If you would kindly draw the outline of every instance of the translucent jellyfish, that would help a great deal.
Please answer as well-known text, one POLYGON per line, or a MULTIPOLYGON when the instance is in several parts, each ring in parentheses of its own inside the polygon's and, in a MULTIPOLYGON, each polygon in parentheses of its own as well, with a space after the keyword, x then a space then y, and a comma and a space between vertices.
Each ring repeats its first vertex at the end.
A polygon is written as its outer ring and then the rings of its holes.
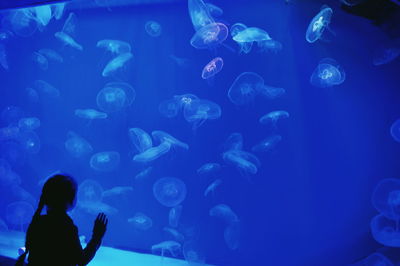
POLYGON ((276 125, 276 124, 279 120, 289 118, 289 114, 287 111, 281 110, 276 110, 278 111, 273 111, 266 114, 262 116, 259 120, 260 123, 263 124, 269 124, 273 126, 274 128, 276 125))
POLYGON ((78 135, 74 132, 73 131, 69 131, 67 135, 67 139, 64 144, 66 151, 72 156, 76 158, 81 158, 90 154, 94 151, 90 143, 86 140, 78 135))
POLYGON ((124 53, 119 55, 113 59, 107 64, 103 70, 102 75, 104 77, 108 77, 112 75, 118 70, 125 66, 125 64, 134 56, 130 53, 124 53))
POLYGON ((77 20, 77 16, 75 15, 76 14, 72 12, 70 13, 69 14, 67 19, 66 19, 62 29, 62 33, 63 32, 69 35, 73 36, 76 32, 77 20))
POLYGON ((128 194, 132 192, 133 190, 133 188, 129 186, 117 186, 107 190, 103 191, 102 196, 103 198, 119 196, 128 194))
POLYGON ((139 153, 141 153, 152 147, 152 140, 149 134, 143 130, 139 128, 130 128, 128 131, 129 137, 131 142, 139 153))
POLYGON ((161 35, 162 29, 161 25, 158 22, 154 21, 147 21, 145 25, 145 29, 148 34, 152 37, 157 37, 161 35))
POLYGON ((227 224, 232 224, 235 222, 239 221, 238 217, 228 205, 224 204, 219 204, 217 205, 216 205, 209 210, 209 214, 210 216, 219 218, 227 224))
POLYGON ((178 227, 180 218, 182 213, 182 209, 183 209, 182 205, 178 205, 178 206, 173 207, 170 209, 168 219, 169 217, 169 224, 170 226, 175 228, 178 227))
POLYGON ((391 220, 386 217, 382 214, 379 214, 372 219, 370 225, 372 235, 376 241, 385 246, 392 247, 400 247, 400 236, 399 225, 398 221, 391 220))
POLYGON ((37 28, 37 23, 30 12, 30 8, 22 8, 24 9, 19 9, 12 11, 9 18, 8 19, 11 25, 12 31, 17 35, 21 37, 28 37, 32 35, 36 32, 37 28))
POLYGON ((373 65, 378 66, 390 63, 400 56, 400 48, 399 44, 391 43, 387 44, 385 44, 380 46, 374 51, 373 58, 373 65))
POLYGON ((273 150, 278 144, 282 139, 283 138, 279 135, 271 135, 252 147, 252 151, 255 152, 267 152, 273 150))
POLYGON ((168 152, 169 152, 170 148, 171 148, 171 144, 167 142, 163 142, 157 146, 152 147, 141 153, 137 154, 133 157, 133 161, 144 163, 147 163, 157 159, 168 152))
POLYGON ((6 127, 0 128, 0 141, 11 140, 15 140, 18 138, 20 131, 19 127, 13 126, 10 126, 6 127))
POLYGON ((201 166, 201 167, 197 169, 197 174, 201 176, 215 176, 221 169, 221 165, 218 163, 207 163, 201 166))
POLYGON ((163 230, 168 236, 173 238, 175 241, 182 242, 184 241, 184 237, 183 234, 182 234, 175 229, 173 228, 168 227, 164 227, 163 230))
POLYGON ((4 45, 0 43, 0 65, 6 70, 10 69, 9 68, 8 62, 7 55, 4 45))
POLYGON ((75 49, 82 51, 83 49, 82 45, 81 45, 74 40, 71 36, 64 32, 56 32, 54 36, 64 44, 64 45, 69 46, 75 49))
POLYGON ((383 179, 375 188, 372 197, 372 203, 375 208, 389 219, 398 220, 400 219, 400 180, 396 179, 383 179))
MULTIPOLYGON (((341 3, 345 4, 343 5, 351 6, 355 6, 360 4, 366 1, 367 0, 341 0, 341 3)), ((368 266, 370 265, 369 263, 368 266)))
POLYGON ((157 130, 156 130, 151 133, 154 140, 156 140, 160 142, 161 143, 169 143, 171 147, 178 147, 187 150, 189 149, 189 145, 177 139, 166 132, 165 131, 157 130))
POLYGON ((225 242, 227 245, 231 250, 235 250, 239 248, 240 240, 240 222, 238 221, 234 221, 225 228, 224 233, 224 238, 225 242))
POLYGON ((259 28, 253 27, 248 27, 240 31, 232 37, 233 40, 239 43, 258 42, 269 40, 271 40, 271 38, 267 32, 259 28))
POLYGON ((391 135, 395 141, 400 142, 400 119, 396 120, 391 126, 390 131, 391 135))
POLYGON ((60 91, 56 88, 47 82, 43 80, 35 80, 34 83, 34 88, 41 94, 46 96, 55 98, 60 96, 60 91))
POLYGON ((102 212, 109 216, 110 216, 114 215, 118 213, 118 210, 115 208, 105 203, 101 202, 78 202, 78 203, 77 207, 88 213, 93 215, 97 215, 98 213, 102 212))
POLYGON ((187 106, 187 105, 191 105, 194 100, 198 100, 199 99, 196 95, 188 93, 189 94, 175 95, 173 98, 179 103, 181 108, 183 108, 187 106))
POLYGON ((187 191, 186 190, 186 186, 184 182, 177 178, 171 177, 164 177, 159 179, 154 183, 153 188, 153 193, 155 198, 163 205, 167 207, 173 207, 178 205, 185 199, 187 191))
POLYGON ((279 41, 273 40, 267 40, 263 41, 257 42, 258 46, 262 52, 270 52, 277 53, 282 50, 283 46, 282 45, 279 41))
POLYGON ((215 191, 217 188, 222 182, 222 180, 221 179, 217 179, 211 183, 205 190, 204 192, 204 196, 207 197, 207 196, 211 191, 211 193, 215 194, 215 191))
POLYGON ((326 87, 330 87, 334 85, 338 85, 344 82, 345 78, 345 73, 341 66, 333 59, 329 58, 323 58, 319 63, 317 67, 314 71, 310 79, 310 83, 315 86, 323 88, 326 87))
POLYGON ((63 16, 66 4, 67 3, 59 3, 55 4, 52 4, 54 17, 56 20, 62 19, 60 18, 63 16))
POLYGON ((30 131, 35 130, 40 127, 41 123, 38 117, 22 117, 18 122, 18 126, 21 130, 26 131, 30 131))
POLYGON ((264 85, 265 86, 261 86, 257 87, 257 91, 263 96, 264 96, 269 99, 274 99, 278 98, 282 96, 286 93, 286 90, 283 88, 279 87, 275 87, 264 85))
POLYGON ((143 231, 147 230, 151 228, 153 224, 152 219, 146 215, 140 212, 137 212, 134 216, 128 219, 128 223, 133 225, 136 229, 143 230, 143 231))
POLYGON ((171 54, 169 57, 180 67, 185 68, 189 66, 189 59, 181 57, 179 57, 175 55, 171 54))
POLYGON ((238 105, 244 105, 253 102, 256 95, 261 88, 264 88, 264 79, 256 73, 252 72, 243 72, 237 77, 231 86, 228 92, 228 97, 233 104, 238 105))
POLYGON ((235 132, 229 135, 224 144, 224 150, 241 150, 243 147, 243 137, 241 133, 235 132))
POLYGON ((176 117, 181 107, 181 104, 175 99, 170 99, 168 100, 162 101, 159 105, 159 107, 158 108, 160 113, 164 116, 168 118, 171 118, 176 117))
POLYGON ((109 116, 106 113, 100 112, 96 110, 92 109, 76 109, 75 111, 75 115, 80 118, 91 120, 98 119, 105 119, 109 116))
POLYGON ((20 118, 24 117, 25 115, 24 111, 19 107, 17 106, 8 106, 4 108, 1 114, 1 118, 4 123, 8 125, 13 123, 17 123, 18 122, 20 118))
POLYGON ((142 180, 146 179, 150 174, 153 170, 153 167, 151 166, 149 167, 148 167, 141 171, 135 176, 135 180, 139 181, 142 180))
POLYGON ((101 171, 111 171, 116 169, 119 165, 120 160, 120 156, 118 152, 112 151, 107 151, 105 152, 100 152, 93 155, 92 156, 90 160, 90 165, 94 170, 101 171))
POLYGON ((188 8, 190 17, 195 30, 196 31, 200 30, 203 27, 207 25, 211 24, 215 22, 209 11, 209 7, 205 4, 203 0, 189 0, 188 3, 188 8))
POLYGON ((208 24, 201 28, 195 33, 190 42, 193 47, 197 49, 204 49, 213 48, 217 46, 226 40, 229 31, 227 27, 222 23, 216 22, 218 23, 214 23, 208 24))
POLYGON ((156 244, 151 247, 152 253, 155 253, 160 252, 161 256, 163 257, 166 251, 170 253, 173 257, 177 257, 181 251, 181 244, 175 241, 163 241, 163 242, 156 244))
POLYGON ((207 100, 199 99, 197 100, 193 100, 190 105, 186 105, 184 109, 184 117, 186 121, 193 124, 193 129, 197 129, 199 127, 207 120, 213 120, 221 118, 221 107, 217 104, 207 100))
POLYGON ((23 201, 18 201, 12 203, 7 206, 6 211, 6 219, 8 223, 9 224, 15 226, 19 226, 21 230, 22 232, 23 230, 23 225, 29 223, 31 220, 34 213, 34 209, 32 205, 30 203, 23 201))
POLYGON ((32 58, 35 63, 43 70, 47 70, 48 68, 48 61, 46 57, 39 53, 38 52, 34 52, 32 55, 32 58))
MULTIPOLYGON (((242 23, 235 23, 235 24, 231 26, 230 30, 232 38, 238 34, 240 32, 246 29, 248 27, 242 23)), ((252 48, 253 44, 253 41, 249 42, 237 42, 238 46, 239 44, 240 49, 239 53, 244 53, 246 54, 250 52, 252 48)))
POLYGON ((201 75, 203 79, 207 79, 212 77, 221 71, 223 66, 223 60, 221 57, 217 57, 212 60, 203 68, 202 75, 201 75))
POLYGON ((108 113, 109 112, 115 112, 120 110, 132 104, 136 97, 136 92, 128 83, 120 82, 112 82, 106 84, 104 88, 98 93, 96 99, 98 108, 103 111, 108 113))
POLYGON ((50 60, 54 62, 61 63, 63 62, 63 59, 61 55, 55 51, 51 49, 41 49, 37 52, 40 54, 44 56, 49 60, 50 60))
POLYGON ((231 150, 224 152, 222 157, 225 162, 232 165, 236 167, 243 176, 247 176, 249 174, 256 174, 260 165, 260 162, 258 158, 254 155, 248 152, 240 150, 231 150))
POLYGON ((394 265, 387 257, 380 253, 376 253, 378 252, 374 253, 373 253, 366 258, 354 264, 351 264, 351 266, 394 266, 394 265))
POLYGON ((306 32, 306 40, 310 43, 312 43, 320 39, 326 28, 328 28, 329 23, 330 23, 333 12, 333 10, 327 6, 323 6, 320 11, 311 21, 306 32))
POLYGON ((219 7, 215 5, 210 3, 207 3, 205 4, 208 9, 208 10, 211 15, 211 16, 218 17, 223 15, 223 10, 219 7))
POLYGON ((197 266, 204 265, 206 258, 204 253, 197 243, 192 240, 193 241, 188 241, 183 244, 183 254, 186 261, 188 262, 189 266, 197 266))
POLYGON ((35 14, 36 20, 40 26, 47 26, 50 21, 52 17, 52 13, 51 6, 49 5, 40 5, 32 8, 35 14))
POLYGON ((23 149, 24 150, 29 153, 31 154, 35 154, 39 152, 41 148, 41 142, 37 134, 33 131, 26 131, 19 134, 18 139, 18 141, 23 149))
POLYGON ((131 47, 129 43, 123 41, 117 40, 113 40, 105 39, 97 42, 97 47, 105 49, 105 50, 110 52, 113 54, 117 54, 117 55, 125 53, 130 53, 131 51, 131 47))
POLYGON ((89 179, 87 179, 81 183, 78 188, 77 197, 78 201, 82 203, 97 203, 101 201, 102 197, 103 189, 102 187, 97 181, 89 179))

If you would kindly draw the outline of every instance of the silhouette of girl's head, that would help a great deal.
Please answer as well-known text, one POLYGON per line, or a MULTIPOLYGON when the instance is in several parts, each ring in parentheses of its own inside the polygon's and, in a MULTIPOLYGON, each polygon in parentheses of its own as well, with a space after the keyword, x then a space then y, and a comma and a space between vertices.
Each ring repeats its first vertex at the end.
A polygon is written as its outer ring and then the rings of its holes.
POLYGON ((60 174, 56 174, 47 180, 43 187, 42 192, 42 196, 43 204, 47 206, 48 210, 61 210, 66 211, 74 207, 75 203, 77 189, 77 185, 75 181, 72 177, 65 175, 60 174))

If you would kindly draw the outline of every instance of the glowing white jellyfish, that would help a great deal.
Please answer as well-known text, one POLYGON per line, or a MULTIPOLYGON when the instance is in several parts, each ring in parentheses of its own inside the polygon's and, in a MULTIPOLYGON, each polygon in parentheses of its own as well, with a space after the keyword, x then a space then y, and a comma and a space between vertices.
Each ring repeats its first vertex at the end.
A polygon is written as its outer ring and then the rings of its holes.
POLYGON ((311 84, 317 87, 326 88, 324 87, 329 87, 343 83, 346 77, 345 73, 343 69, 334 59, 329 58, 325 58, 321 60, 311 76, 310 81, 311 84))
POLYGON ((161 255, 163 257, 166 252, 170 253, 173 257, 177 257, 181 251, 181 244, 175 241, 163 241, 163 242, 153 245, 151 248, 152 253, 157 253, 158 251, 161 255))
POLYGON ((200 176, 215 176, 221 169, 221 165, 218 163, 205 163, 207 164, 203 164, 200 168, 197 169, 197 174, 200 176))
POLYGON ((217 188, 222 182, 222 180, 221 179, 217 179, 214 181, 208 186, 207 187, 204 192, 204 195, 206 198, 208 194, 211 193, 215 194, 215 191, 217 188))
POLYGON ((312 43, 316 41, 322 37, 320 36, 324 33, 325 29, 329 30, 328 26, 331 20, 332 14, 333 14, 333 10, 329 7, 327 6, 323 6, 320 11, 311 21, 307 29, 306 34, 306 40, 310 43, 312 43))
POLYGON ((69 46, 77 50, 82 51, 83 49, 82 45, 77 42, 76 41, 76 40, 69 35, 64 32, 56 32, 54 36, 65 45, 68 46, 69 46))
POLYGON ((107 77, 111 76, 117 72, 119 70, 124 67, 127 62, 131 59, 132 59, 133 55, 131 53, 127 52, 128 53, 123 53, 119 55, 113 59, 107 64, 103 70, 102 75, 103 77, 107 77))
POLYGON ((391 126, 390 131, 391 135, 395 141, 400 142, 400 119, 396 120, 391 126))
POLYGON ((385 246, 392 247, 400 247, 400 230, 398 221, 396 221, 389 219, 382 214, 379 214, 372 219, 370 225, 372 235, 376 241, 385 246))
POLYGON ((178 205, 178 206, 173 207, 170 209, 168 217, 169 223, 170 226, 175 228, 178 227, 180 218, 182 213, 182 209, 183 209, 182 205, 178 205))
POLYGON ((48 68, 48 61, 46 57, 41 54, 37 52, 35 52, 32 54, 32 58, 34 62, 38 65, 40 69, 45 70, 49 69, 48 68))
POLYGON ((203 250, 199 245, 199 244, 192 240, 190 241, 186 241, 183 245, 183 254, 186 261, 187 261, 188 265, 193 266, 203 265, 205 262, 206 258, 203 250))
POLYGON ((26 131, 30 131, 35 130, 40 127, 41 123, 39 118, 35 117, 24 117, 18 120, 18 126, 21 130, 26 131))
POLYGON ((187 191, 186 190, 186 186, 184 182, 177 178, 171 177, 164 177, 159 179, 154 183, 153 188, 153 194, 156 199, 163 205, 167 207, 173 207, 178 205, 185 199, 187 191))
POLYGON ((105 49, 105 50, 117 55, 125 53, 130 53, 131 51, 131 47, 129 43, 123 41, 117 40, 103 39, 105 40, 102 40, 98 41, 96 46, 99 48, 101 48, 105 49))
POLYGON ((210 13, 210 7, 205 4, 203 0, 188 0, 188 8, 190 17, 195 30, 197 31, 201 29, 203 27, 207 25, 211 24, 215 22, 213 18, 210 13))
POLYGON ((21 132, 18 137, 18 141, 23 149, 27 152, 33 154, 35 154, 39 152, 41 148, 41 142, 38 135, 33 131, 24 131, 26 132, 21 132))
POLYGON ((56 88, 47 82, 43 80, 35 80, 34 83, 34 87, 41 95, 49 97, 56 98, 60 96, 60 91, 56 88))
POLYGON ((233 40, 239 43, 258 42, 269 40, 271 40, 271 38, 267 32, 259 28, 253 27, 248 27, 240 31, 232 37, 233 40))
POLYGON ((136 92, 128 83, 120 82, 112 82, 106 84, 104 88, 97 94, 96 100, 98 108, 103 111, 107 113, 119 111, 128 106, 132 104, 136 97, 136 92))
POLYGON ((189 145, 177 139, 171 135, 166 132, 160 130, 156 130, 152 132, 152 136, 154 140, 157 140, 161 143, 166 143, 170 144, 171 147, 178 147, 187 150, 189 149, 189 145))
POLYGON ((131 193, 133 190, 133 188, 129 186, 116 186, 112 188, 104 191, 103 190, 102 197, 103 198, 113 197, 125 195, 131 193))
POLYGON ((153 161, 157 159, 168 152, 170 151, 171 145, 169 142, 163 142, 156 146, 152 147, 148 149, 141 153, 134 155, 133 160, 134 161, 142 163, 147 163, 153 161))
POLYGON ((354 264, 351 264, 351 266, 394 266, 394 265, 387 257, 380 253, 376 252, 374 253, 373 253, 366 258, 359 261, 354 264))
POLYGON ((90 154, 94 151, 90 143, 86 140, 78 135, 74 132, 70 130, 67 134, 67 139, 64 144, 66 151, 72 156, 76 158, 81 158, 90 154))
POLYGON ((211 217, 215 217, 220 219, 226 223, 228 225, 233 223, 237 221, 239 221, 238 217, 234 211, 228 205, 224 204, 220 204, 216 205, 209 210, 209 214, 211 217))
POLYGON ((141 171, 136 175, 135 174, 135 179, 136 181, 140 181, 146 179, 150 174, 153 170, 153 168, 154 167, 150 166, 141 171))
POLYGON ((248 152, 240 150, 228 150, 222 154, 223 160, 228 164, 235 166, 238 170, 242 176, 246 176, 249 174, 256 174, 258 171, 258 167, 260 166, 260 162, 258 158, 254 155, 248 152))
POLYGON ((44 56, 49 60, 54 61, 52 62, 62 63, 63 61, 63 60, 62 56, 55 51, 51 49, 48 49, 45 48, 38 50, 38 53, 44 56))
POLYGON ((93 155, 92 156, 90 160, 90 165, 94 170, 101 171, 110 171, 114 170, 119 166, 120 160, 120 156, 118 152, 112 151, 107 151, 105 152, 100 152, 93 155))
POLYGON ((137 212, 134 216, 128 219, 128 223, 132 225, 137 229, 142 230, 144 231, 149 229, 152 227, 153 223, 152 219, 146 215, 140 212, 137 212))
POLYGON ((380 47, 376 48, 376 49, 373 56, 373 65, 378 66, 390 63, 396 59, 400 56, 400 48, 399 44, 391 43, 389 44, 381 45, 380 47))
POLYGON ((92 109, 76 109, 75 112, 74 112, 77 117, 90 120, 99 119, 105 119, 109 116, 106 113, 100 112, 96 110, 92 109))
POLYGON ((221 71, 223 66, 223 60, 221 57, 217 57, 212 60, 203 68, 202 75, 201 75, 203 79, 207 79, 212 77, 221 71))
POLYGON ((172 118, 177 116, 180 110, 181 106, 181 104, 175 99, 171 99, 163 101, 160 103, 158 108, 160 113, 164 116, 168 118, 172 118))
POLYGON ((78 188, 77 196, 77 200, 82 203, 97 203, 101 201, 102 197, 103 189, 102 187, 97 181, 89 179, 87 179, 81 183, 78 188))
POLYGON ((148 21, 147 23, 146 21, 145 28, 146 32, 152 37, 157 37, 161 35, 162 29, 161 25, 158 22, 154 21, 148 21))
MULTIPOLYGON (((236 23, 232 25, 230 29, 232 39, 234 37, 240 32, 246 29, 247 27, 245 24, 241 23, 236 23)), ((249 41, 251 42, 237 42, 240 48, 239 53, 244 53, 246 54, 250 52, 252 48, 253 44, 253 41, 249 41)))
POLYGON ((243 137, 241 133, 235 132, 229 135, 224 144, 224 149, 225 151, 230 150, 242 150, 243 146, 243 137))
POLYGON ((227 27, 222 23, 217 22, 215 23, 208 24, 201 28, 195 33, 190 42, 193 47, 197 49, 204 49, 213 48, 217 46, 226 40, 229 31, 227 27))
POLYGON ((252 147, 252 151, 255 152, 267 152, 273 150, 278 144, 282 139, 283 138, 279 135, 271 135, 252 147))
POLYGON ((168 238, 170 238, 172 237, 175 241, 182 242, 184 241, 184 235, 180 233, 180 232, 173 228, 168 227, 164 227, 163 230, 168 236, 168 238))
POLYGON ((219 119, 221 116, 221 107, 217 104, 207 100, 199 99, 197 100, 193 100, 190 104, 185 106, 184 111, 184 117, 186 121, 193 124, 193 129, 195 130, 201 126, 205 121, 219 119))
POLYGON ((243 72, 237 77, 229 89, 228 93, 228 97, 230 101, 236 105, 243 105, 248 104, 254 101, 259 89, 264 87, 264 79, 256 73, 252 72, 243 72))
POLYGON ((135 148, 139 153, 143 152, 152 147, 152 140, 149 134, 143 130, 139 128, 131 128, 128 130, 128 134, 131 142, 135 148))

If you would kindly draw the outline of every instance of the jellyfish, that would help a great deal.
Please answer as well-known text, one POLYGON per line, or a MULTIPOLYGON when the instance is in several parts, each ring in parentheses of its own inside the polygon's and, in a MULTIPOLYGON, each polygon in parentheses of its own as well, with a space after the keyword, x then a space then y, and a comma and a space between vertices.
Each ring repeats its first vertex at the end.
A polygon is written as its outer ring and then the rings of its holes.
POLYGON ((175 229, 173 228, 168 227, 164 227, 163 230, 165 232, 176 241, 181 242, 185 241, 184 240, 184 238, 183 234, 182 234, 175 229))
POLYGON ((76 14, 72 12, 70 13, 69 14, 67 19, 66 19, 62 29, 62 32, 67 33, 65 34, 71 35, 71 36, 75 34, 76 30, 77 20, 77 16, 75 15, 76 14))
POLYGON ((224 41, 225 41, 228 35, 228 28, 222 23, 216 22, 218 23, 214 23, 208 24, 198 30, 191 39, 190 42, 193 47, 197 49, 207 49, 216 47, 224 41))
POLYGON ((167 207, 173 207, 178 205, 185 199, 187 191, 186 190, 186 186, 184 182, 177 178, 171 177, 164 177, 159 179, 154 183, 153 188, 153 194, 156 199, 163 205, 167 207))
POLYGON ((144 163, 147 163, 157 159, 168 152, 171 148, 171 144, 167 142, 163 142, 156 146, 152 147, 141 153, 137 154, 133 157, 133 161, 144 163))
POLYGON ((4 108, 1 113, 1 119, 4 123, 8 125, 11 124, 16 123, 18 122, 20 118, 24 117, 25 115, 24 111, 19 107, 17 106, 8 106, 4 108))
POLYGON ((333 12, 333 10, 327 6, 323 6, 320 11, 311 21, 307 29, 306 34, 306 40, 310 43, 312 43, 316 41, 322 37, 320 36, 324 33, 325 29, 329 29, 328 25, 330 23, 333 12))
POLYGON ((153 170, 153 168, 154 167, 150 166, 141 171, 135 176, 135 180, 143 180, 148 177, 153 170))
POLYGON ((101 201, 102 197, 103 189, 102 187, 97 181, 89 179, 87 179, 81 183, 78 188, 77 197, 78 201, 82 203, 97 203, 101 201))
POLYGON ((203 27, 207 25, 211 24, 215 22, 209 11, 210 10, 209 6, 206 5, 203 0, 189 0, 188 3, 188 8, 190 17, 195 30, 196 31, 200 30, 203 27))
POLYGON ((218 172, 221 170, 221 165, 218 163, 205 163, 207 164, 203 164, 200 168, 197 169, 197 174, 200 176, 213 176, 218 172))
POLYGON ((185 259, 189 265, 190 266, 199 266, 204 264, 206 259, 204 254, 198 244, 196 243, 192 240, 193 241, 188 241, 183 244, 183 254, 185 259))
POLYGON ((33 7, 33 12, 34 10, 36 20, 39 24, 40 25, 44 27, 47 26, 50 21, 52 17, 52 13, 51 6, 49 5, 39 5, 41 6, 37 6, 33 7))
POLYGON ((269 99, 274 99, 278 98, 282 96, 286 93, 286 90, 283 88, 279 87, 275 87, 264 85, 265 86, 260 86, 256 87, 257 91, 263 96, 264 96, 269 99))
POLYGON ((206 6, 208 10, 212 17, 213 16, 218 17, 223 15, 223 10, 219 7, 213 4, 209 3, 205 3, 206 6))
POLYGON ((35 51, 32 55, 32 58, 35 63, 43 70, 47 70, 48 68, 48 62, 47 58, 40 53, 36 52, 35 51))
POLYGON ((153 223, 152 219, 146 215, 140 212, 137 212, 134 216, 128 219, 128 223, 133 225, 136 229, 142 230, 144 231, 149 229, 152 227, 153 223))
POLYGON ((96 110, 92 109, 76 109, 75 111, 75 115, 80 118, 91 120, 98 119, 105 119, 109 116, 106 113, 100 112, 96 110))
POLYGON ((56 4, 52 4, 53 9, 53 13, 56 20, 62 19, 60 18, 63 16, 66 4, 67 3, 58 3, 56 4))
POLYGON ((24 9, 19 9, 12 11, 9 18, 8 19, 11 24, 12 31, 17 35, 21 37, 28 37, 32 35, 36 32, 37 28, 37 24, 36 20, 34 20, 29 8, 22 8, 24 9))
POLYGON ((373 253, 366 258, 354 264, 351 264, 351 266, 394 266, 394 265, 387 257, 380 253, 376 252, 374 253, 373 253))
POLYGON ((276 110, 278 111, 273 111, 268 113, 264 115, 259 119, 259 123, 264 124, 269 124, 275 127, 278 120, 283 119, 289 118, 289 114, 287 111, 281 110, 276 110))
POLYGON ((11 140, 16 140, 18 137, 20 132, 20 128, 15 126, 8 126, 6 127, 0 128, 0 141, 11 140))
POLYGON ((29 87, 25 89, 24 93, 27 100, 31 103, 38 103, 39 101, 39 95, 37 91, 34 89, 29 87))
POLYGON ((159 107, 158 108, 160 113, 164 116, 168 118, 171 118, 176 117, 181 107, 181 104, 175 99, 170 99, 168 100, 162 101, 159 105, 159 107))
POLYGON ((345 73, 341 66, 333 59, 329 58, 323 58, 319 63, 317 67, 314 71, 310 79, 310 83, 315 86, 323 88, 330 87, 334 85, 338 85, 344 82, 345 78, 345 73))
POLYGON ((185 120, 189 122, 189 123, 193 123, 193 128, 194 130, 201 126, 206 120, 213 120, 221 118, 221 107, 217 104, 207 100, 199 99, 197 100, 193 100, 190 105, 186 105, 184 109, 184 114, 185 120))
POLYGON ((212 60, 203 68, 202 75, 201 75, 203 79, 207 79, 212 77, 214 76, 222 70, 223 64, 223 60, 221 57, 217 57, 212 60))
POLYGON ((182 205, 178 205, 178 206, 173 207, 170 209, 168 218, 169 222, 169 226, 173 227, 174 228, 178 227, 180 218, 182 213, 182 209, 183 209, 182 205))
POLYGON ((271 38, 267 32, 259 28, 253 27, 246 27, 246 28, 240 31, 232 37, 233 40, 239 43, 257 42, 268 41, 266 40, 271 40, 271 38))
POLYGON ((217 204, 209 210, 209 215, 212 217, 216 217, 220 219, 226 223, 228 225, 230 225, 234 223, 239 221, 238 217, 228 205, 224 204, 217 204))
POLYGON ((34 83, 34 88, 38 91, 43 95, 54 98, 56 98, 60 96, 60 91, 56 88, 47 82, 43 80, 35 80, 34 83))
POLYGON ((252 147, 252 151, 255 152, 266 152, 270 151, 276 147, 278 143, 282 140, 282 137, 279 135, 271 135, 252 147))
POLYGON ((108 77, 112 75, 118 70, 122 68, 133 56, 132 54, 128 52, 129 53, 123 53, 119 55, 110 61, 105 67, 102 73, 103 78, 104 77, 108 77))
POLYGON ((21 230, 22 232, 23 230, 23 225, 29 223, 31 220, 34 213, 34 209, 32 205, 30 203, 23 201, 19 201, 11 203, 7 206, 6 211, 6 219, 8 223, 14 226, 19 226, 21 230))
POLYGON ((163 242, 156 244, 151 247, 152 253, 157 253, 155 252, 160 251, 162 258, 167 250, 173 257, 179 256, 178 255, 181 250, 181 244, 175 241, 163 241, 163 242))
POLYGON ((117 40, 113 40, 105 39, 97 42, 97 47, 105 49, 105 50, 117 55, 131 52, 131 47, 129 43, 123 41, 117 40))
POLYGON ((63 62, 63 59, 61 55, 55 51, 51 49, 44 49, 46 48, 38 50, 38 53, 44 56, 48 59, 54 62, 61 63, 63 62))
POLYGON ((102 196, 102 198, 112 197, 124 195, 131 193, 133 190, 133 188, 129 186, 117 186, 105 191, 103 191, 102 196))
POLYGON ((242 150, 243 146, 243 137, 241 133, 235 132, 229 135, 224 144, 224 150, 242 150))
POLYGON ((256 95, 259 89, 264 87, 264 79, 256 73, 252 72, 243 72, 237 77, 231 86, 228 92, 228 97, 233 104, 238 105, 244 105, 253 102, 256 95))
MULTIPOLYGON (((235 24, 231 26, 230 30, 232 38, 238 34, 240 32, 246 29, 248 27, 242 23, 235 23, 235 24)), ((240 48, 239 53, 244 53, 246 54, 250 52, 252 48, 253 44, 253 41, 249 42, 237 42, 240 48)))
POLYGON ((259 159, 254 155, 248 152, 240 150, 229 150, 225 152, 224 152, 222 156, 224 161, 227 163, 235 166, 243 176, 247 176, 247 174, 256 174, 260 165, 259 159))
POLYGON ((395 141, 400 142, 400 119, 396 120, 391 126, 390 131, 391 135, 395 141))
POLYGON ((157 140, 161 143, 166 143, 170 144, 171 147, 178 147, 187 150, 189 149, 189 145, 177 139, 166 132, 160 130, 156 130, 152 132, 152 135, 153 139, 157 140))
POLYGON ((158 22, 154 21, 147 21, 145 25, 145 29, 149 36, 153 37, 157 37, 161 35, 162 29, 161 25, 158 22))
POLYGON ((261 50, 261 52, 270 52, 277 53, 282 50, 282 45, 279 41, 273 40, 272 39, 270 40, 261 41, 257 42, 258 46, 261 50))
MULTIPOLYGON (((125 107, 129 105, 129 100, 127 100, 127 94, 125 90, 121 87, 117 86, 105 86, 97 95, 96 100, 98 108, 103 111, 107 113, 115 112, 121 110, 125 107)), ((135 96, 135 92, 133 97, 134 98, 135 96)))
POLYGON ((40 127, 41 123, 38 117, 24 117, 18 120, 18 126, 21 130, 26 131, 31 131, 35 130, 40 127))
POLYGON ((100 212, 104 213, 109 216, 110 216, 114 215, 118 213, 118 210, 110 205, 107 204, 102 202, 78 202, 78 207, 89 214, 96 215, 100 212))
POLYGON ((71 36, 64 32, 56 32, 54 36, 64 44, 64 45, 69 46, 75 49, 82 51, 83 49, 82 45, 81 45, 74 40, 71 36))
POLYGON ((69 131, 67 135, 67 139, 64 144, 66 151, 72 156, 76 158, 81 158, 86 156, 92 153, 93 149, 90 143, 86 140, 78 135, 74 132, 73 131, 69 131))
POLYGON ((100 152, 93 155, 92 156, 90 160, 90 165, 92 169, 99 171, 112 171, 116 169, 119 165, 120 160, 120 156, 118 152, 114 151, 107 151, 105 152, 100 152))
POLYGON ((400 222, 388 219, 384 214, 379 214, 372 219, 370 224, 371 230, 372 235, 377 242, 385 246, 392 247, 400 247, 400 238, 399 223, 400 222))
MULTIPOLYGON (((360 4, 366 1, 367 0, 341 0, 341 3, 348 6, 355 6, 360 4)), ((370 265, 369 263, 368 266, 370 265)), ((377 252, 376 254, 378 254, 377 252)))
POLYGON ((204 196, 207 197, 207 196, 211 191, 214 195, 216 189, 222 182, 222 180, 221 179, 217 179, 211 183, 206 189, 204 192, 204 196))
POLYGON ((194 100, 198 100, 199 99, 196 95, 188 93, 187 94, 177 95, 176 94, 173 98, 177 101, 178 101, 180 107, 183 108, 189 105, 191 105, 194 100))
POLYGON ((400 48, 398 44, 391 44, 387 45, 383 45, 377 48, 374 53, 373 58, 373 65, 376 66, 387 64, 393 61, 400 56, 400 48))
POLYGON ((131 141, 131 142, 139 153, 141 153, 152 147, 152 140, 149 134, 143 130, 139 128, 130 128, 128 131, 129 137, 131 141))
POLYGON ((8 62, 7 55, 4 45, 0 43, 0 65, 6 70, 10 69, 9 68, 8 62))
POLYGON ((372 195, 372 204, 380 213, 384 215, 389 219, 396 220, 400 220, 400 180, 396 179, 392 179, 384 179, 376 186, 372 195))
POLYGON ((224 238, 225 242, 227 245, 231 250, 235 250, 239 248, 240 240, 240 222, 236 220, 237 221, 234 221, 230 224, 224 229, 224 238))
POLYGON ((31 154, 36 154, 40 151, 41 147, 41 142, 37 134, 33 131, 26 131, 19 134, 18 138, 18 142, 19 142, 22 148, 22 149, 31 154))

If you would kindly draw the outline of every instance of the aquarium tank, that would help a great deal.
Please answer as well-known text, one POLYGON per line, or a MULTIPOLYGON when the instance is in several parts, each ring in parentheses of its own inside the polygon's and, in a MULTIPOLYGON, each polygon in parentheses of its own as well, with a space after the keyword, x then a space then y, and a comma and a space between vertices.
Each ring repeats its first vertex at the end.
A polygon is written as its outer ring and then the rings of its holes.
POLYGON ((28 262, 31 251, 24 238, 35 218, 42 219, 51 208, 38 208, 43 186, 55 175, 71 176, 77 185, 76 197, 67 214, 75 226, 83 249, 90 240, 94 220, 100 212, 108 218, 107 229, 98 251, 89 265, 199 265, 232 266, 269 265, 282 266, 398 265, 400 242, 400 5, 398 0, 74 0, 65 1, 1 0, 0 9, 0 265, 14 265, 19 255, 25 254, 28 262))

